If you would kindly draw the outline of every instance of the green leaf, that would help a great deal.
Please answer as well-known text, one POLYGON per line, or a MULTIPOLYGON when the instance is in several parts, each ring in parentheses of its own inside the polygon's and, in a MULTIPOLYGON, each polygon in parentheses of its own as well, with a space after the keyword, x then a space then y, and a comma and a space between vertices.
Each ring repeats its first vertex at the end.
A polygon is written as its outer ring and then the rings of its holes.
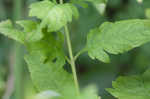
POLYGON ((99 99, 101 98, 97 96, 97 88, 95 86, 91 85, 89 86, 88 86, 82 90, 81 89, 80 95, 77 95, 74 88, 70 86, 67 87, 66 85, 66 89, 68 90, 64 90, 64 91, 61 97, 56 99, 99 99))
POLYGON ((108 22, 103 23, 100 27, 92 30, 90 32, 88 35, 87 40, 87 48, 89 56, 93 59, 97 58, 98 59, 104 62, 109 62, 109 55, 106 53, 114 54, 118 54, 126 52, 136 47, 138 47, 150 41, 150 21, 148 20, 144 20, 137 19, 133 20, 119 21, 114 23, 108 22))
POLYGON ((61 29, 63 26, 67 24, 67 23, 72 21, 72 18, 73 16, 77 18, 78 16, 78 11, 76 7, 68 3, 64 4, 59 4, 55 5, 55 4, 49 1, 40 1, 42 2, 35 3, 30 6, 30 11, 29 15, 31 16, 35 16, 40 19, 42 20, 41 27, 42 28, 47 26, 48 27, 48 31, 51 32, 57 31, 61 29))
POLYGON ((0 31, 3 35, 8 36, 8 37, 17 41, 21 43, 24 43, 25 36, 24 32, 19 31, 21 30, 15 29, 15 27, 13 27, 13 25, 10 20, 6 20, 8 21, 4 21, 0 23, 0 31))
POLYGON ((27 63, 28 64, 32 79, 34 84, 38 90, 38 91, 53 90, 57 92, 61 92, 60 93, 64 90, 65 90, 65 86, 68 85, 69 85, 73 84, 73 80, 72 75, 68 73, 64 70, 63 66, 65 63, 65 61, 61 55, 59 56, 56 53, 56 52, 54 53, 58 56, 53 57, 53 59, 54 60, 48 60, 46 63, 44 62, 47 57, 46 57, 39 52, 34 52, 30 54, 25 56, 25 59, 27 63), (52 61, 55 60, 56 57, 56 62, 52 61))
POLYGON ((35 16, 40 19, 44 19, 46 16, 47 18, 47 16, 49 12, 55 5, 55 4, 49 1, 45 1, 47 0, 39 2, 38 2, 31 4, 30 9, 29 16, 35 16))
POLYGON ((29 52, 31 52, 31 53, 36 51, 40 51, 40 53, 44 54, 46 56, 51 57, 55 56, 55 53, 53 52, 62 52, 63 54, 63 50, 62 47, 63 49, 64 38, 63 34, 59 32, 55 33, 56 32, 52 33, 46 32, 46 30, 43 32, 45 33, 43 39, 39 40, 41 41, 31 42, 26 42, 26 46, 29 52))
POLYGON ((86 8, 88 6, 86 2, 92 2, 90 3, 94 4, 94 6, 96 6, 100 4, 104 4, 107 3, 107 0, 71 0, 70 2, 74 4, 76 4, 81 5, 81 6, 86 8))
POLYGON ((58 93, 52 90, 48 90, 44 91, 41 92, 36 95, 35 99, 100 99, 99 95, 98 97, 97 94, 97 88, 95 86, 91 85, 89 86, 88 86, 82 90, 81 89, 80 95, 77 95, 75 90, 74 87, 70 86, 65 86, 66 89, 62 91, 64 92, 62 93, 58 93))
POLYGON ((26 33, 25 37, 25 41, 28 42, 32 42, 37 41, 43 38, 42 28, 41 30, 40 25, 38 22, 29 20, 24 20, 22 21, 17 21, 17 24, 21 25, 24 29, 25 35, 26 33))
POLYGON ((108 88, 107 91, 111 93, 114 96, 119 99, 150 99, 150 80, 149 76, 150 74, 150 70, 149 70, 142 75, 133 76, 125 77, 120 77, 115 81, 114 81, 112 85, 113 85, 113 90, 112 88, 108 88))
MULTIPOLYGON (((27 48, 29 52, 29 54, 25 56, 25 59, 29 67, 29 68, 33 82, 39 91, 53 90, 57 92, 62 93, 63 90, 67 90, 65 88, 65 86, 74 84, 73 83, 73 79, 72 75, 67 72, 64 68, 65 60, 63 50, 63 41, 62 37, 60 33, 55 37, 56 36, 52 34, 54 33, 47 33, 45 32, 44 38, 41 40, 36 42, 30 43, 26 43, 27 48)), ((54 34, 56 34, 55 32, 54 34)))

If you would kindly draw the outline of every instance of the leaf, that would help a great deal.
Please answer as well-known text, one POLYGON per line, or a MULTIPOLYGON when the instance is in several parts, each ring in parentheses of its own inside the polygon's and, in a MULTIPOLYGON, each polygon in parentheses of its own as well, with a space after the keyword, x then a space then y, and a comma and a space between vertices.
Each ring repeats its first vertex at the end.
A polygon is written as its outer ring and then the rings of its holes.
POLYGON ((114 88, 108 88, 107 91, 111 93, 114 96, 119 99, 150 99, 150 80, 149 76, 150 74, 150 70, 149 70, 142 75, 122 77, 120 77, 115 81, 112 83, 113 87, 114 88))
MULTIPOLYGON (((45 33, 43 38, 39 41, 33 42, 26 42, 26 46, 29 52, 31 53, 36 51, 40 51, 40 53, 45 54, 43 55, 51 57, 55 56, 56 53, 53 52, 59 51, 57 52, 61 52, 63 53, 63 49, 61 48, 63 48, 64 38, 63 34, 59 32, 55 33, 50 33, 46 31, 43 32, 45 33)), ((61 55, 65 56, 63 54, 61 55)))
MULTIPOLYGON (((31 43, 27 43, 27 48, 29 52, 29 54, 25 56, 25 59, 29 67, 29 68, 33 82, 37 88, 39 90, 37 91, 53 90, 56 92, 61 93, 64 89, 65 91, 65 86, 74 84, 73 83, 73 79, 72 75, 67 72, 64 68, 65 61, 64 54, 62 50, 62 46, 63 42, 62 37, 60 37, 60 35, 55 37, 52 33, 45 33, 44 37, 42 40, 35 42, 31 43)), ((55 32, 54 34, 56 34, 55 32)))
POLYGON ((42 28, 41 30, 40 25, 38 22, 29 20, 23 20, 21 21, 17 21, 17 24, 21 25, 24 29, 24 31, 26 34, 25 41, 30 42, 34 42, 39 40, 43 38, 42 28))
POLYGON ((59 30, 69 22, 71 22, 73 16, 77 18, 79 14, 78 15, 78 11, 76 7, 68 3, 64 4, 59 4, 55 5, 55 4, 49 1, 40 1, 42 2, 35 3, 30 6, 30 11, 29 15, 31 16, 35 16, 40 19, 42 20, 41 27, 42 28, 48 26, 48 31, 51 32, 57 31, 59 30))
POLYGON ((23 27, 24 28, 23 32, 21 32, 13 27, 11 22, 9 20, 1 23, 0 24, 0 31, 6 35, 14 39, 23 43, 26 47, 28 51, 28 53, 25 57, 25 59, 29 67, 33 81, 38 90, 38 91, 53 90, 57 91, 58 92, 62 92, 65 88, 66 85, 70 85, 73 86, 73 79, 72 75, 67 72, 64 68, 65 61, 63 49, 64 37, 62 33, 58 32, 52 33, 54 32, 47 32, 47 30, 46 28, 42 29, 43 34, 41 33, 43 36, 43 37, 39 39, 39 35, 36 34, 38 29, 39 23, 32 21, 18 21, 17 23, 23 27), (29 37, 30 38, 25 38, 25 37, 29 37), (30 41, 35 41, 33 42, 30 41))
POLYGON ((88 86, 82 90, 81 89, 80 95, 77 95, 75 89, 74 88, 70 86, 66 86, 66 89, 68 90, 64 90, 63 95, 59 98, 57 99, 99 99, 101 98, 97 96, 97 88, 95 86, 91 85, 89 86, 88 86))
POLYGON ((80 95, 77 95, 75 90, 73 86, 65 86, 66 89, 62 91, 64 92, 62 93, 61 94, 54 91, 50 90, 43 91, 39 93, 35 96, 35 99, 102 99, 98 96, 97 95, 97 88, 95 86, 91 85, 88 86, 82 90, 81 89, 80 95))
POLYGON ((53 57, 53 59, 55 58, 58 60, 55 62, 52 61, 54 60, 50 60, 45 63, 46 62, 44 62, 47 57, 44 56, 39 53, 41 52, 35 52, 30 54, 26 56, 25 55, 25 59, 27 63, 28 64, 32 79, 33 79, 33 82, 38 90, 38 91, 53 90, 57 92, 61 92, 60 93, 64 90, 65 90, 65 85, 69 85, 72 84, 73 78, 72 80, 72 76, 63 69, 63 65, 65 64, 65 60, 60 56, 53 57))
POLYGON ((108 22, 103 23, 100 27, 92 30, 90 32, 88 35, 87 40, 87 48, 89 56, 93 59, 98 59, 104 62, 109 62, 109 55, 106 53, 114 54, 118 54, 126 52, 134 48, 141 46, 141 45, 146 43, 150 41, 150 22, 149 20, 145 20, 135 19, 136 20, 131 20, 119 21, 114 23, 108 22))
POLYGON ((21 30, 15 29, 15 27, 13 27, 13 25, 10 20, 7 20, 0 23, 0 31, 3 35, 8 36, 8 37, 17 41, 21 43, 25 43, 24 42, 25 37, 24 32, 19 31, 21 30))
POLYGON ((107 3, 107 0, 71 0, 70 2, 74 4, 76 4, 80 5, 85 8, 88 6, 86 2, 91 2, 93 4, 95 4, 93 5, 97 7, 98 5, 107 3))
POLYGON ((52 8, 56 5, 55 4, 49 1, 45 0, 45 1, 38 2, 31 4, 30 9, 29 16, 35 16, 40 19, 44 19, 52 8))

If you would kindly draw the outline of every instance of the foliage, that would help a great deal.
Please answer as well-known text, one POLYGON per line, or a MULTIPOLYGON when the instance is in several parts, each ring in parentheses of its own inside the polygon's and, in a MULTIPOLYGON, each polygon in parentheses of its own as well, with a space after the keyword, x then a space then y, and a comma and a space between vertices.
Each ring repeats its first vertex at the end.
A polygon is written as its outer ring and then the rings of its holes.
MULTIPOLYGON (((68 3, 64 3, 60 0, 58 4, 55 0, 52 1, 46 0, 34 3, 30 6, 29 16, 35 17, 35 20, 26 20, 18 21, 13 25, 9 19, 0 23, 0 32, 4 35, 21 43, 26 47, 28 52, 25 56, 25 60, 28 65, 33 82, 39 93, 42 93, 46 91, 53 92, 60 94, 60 96, 54 98, 63 99, 99 99, 97 92, 97 88, 89 85, 86 89, 80 90, 77 77, 75 65, 75 61, 78 57, 82 53, 87 51, 89 56, 93 59, 97 59, 103 62, 110 62, 109 54, 121 54, 128 51, 140 46, 150 41, 150 21, 145 19, 138 19, 126 20, 114 22, 105 22, 100 26, 96 28, 90 30, 87 36, 87 43, 85 48, 78 52, 74 57, 72 50, 72 46, 71 44, 69 30, 67 26, 68 23, 72 22, 73 16, 78 20, 79 14, 77 7, 74 4, 78 4, 82 6, 86 6, 86 2, 90 2, 95 5, 96 4, 106 3, 106 0, 72 0, 68 3), (72 70, 72 74, 67 71, 65 67, 66 62, 70 63, 70 67, 72 70), (64 42, 66 41, 68 47, 69 59, 64 50, 64 42)), ((149 71, 140 76, 121 77, 116 80, 113 84, 114 89, 107 89, 112 95, 120 99, 124 99, 128 98, 131 99, 135 98, 142 99, 149 99, 149 84, 148 77, 149 71)))

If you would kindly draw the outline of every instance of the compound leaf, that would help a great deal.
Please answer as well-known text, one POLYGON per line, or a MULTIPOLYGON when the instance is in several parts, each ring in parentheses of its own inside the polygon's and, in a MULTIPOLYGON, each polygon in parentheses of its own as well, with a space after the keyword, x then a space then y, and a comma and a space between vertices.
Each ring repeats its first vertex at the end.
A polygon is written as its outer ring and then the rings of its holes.
POLYGON ((29 15, 31 16, 35 16, 40 19, 42 20, 41 27, 42 28, 47 26, 48 27, 48 31, 51 32, 57 31, 61 29, 63 26, 67 24, 67 23, 72 21, 72 17, 75 16, 77 19, 78 15, 78 11, 76 7, 71 4, 68 3, 64 4, 59 4, 55 5, 55 4, 49 1, 40 1, 42 2, 35 3, 30 6, 30 11, 29 15))
POLYGON ((97 58, 98 59, 104 62, 109 62, 109 55, 106 53, 114 54, 118 54, 126 52, 136 47, 138 47, 145 43, 149 42, 150 40, 150 22, 149 20, 145 20, 136 19, 132 20, 128 20, 116 22, 114 23, 110 22, 106 22, 103 24, 98 28, 91 30, 89 34, 88 33, 87 42, 87 48, 89 56, 93 59, 97 58))
POLYGON ((8 36, 8 37, 17 41, 21 43, 24 43, 25 36, 24 32, 19 31, 21 30, 15 29, 15 28, 10 20, 6 20, 8 21, 4 21, 0 23, 0 31, 3 35, 8 36))
POLYGON ((150 80, 149 76, 150 74, 150 70, 149 70, 142 75, 133 76, 125 77, 120 77, 115 81, 112 83, 113 87, 114 88, 108 88, 107 91, 109 92, 114 96, 119 99, 150 99, 150 80))

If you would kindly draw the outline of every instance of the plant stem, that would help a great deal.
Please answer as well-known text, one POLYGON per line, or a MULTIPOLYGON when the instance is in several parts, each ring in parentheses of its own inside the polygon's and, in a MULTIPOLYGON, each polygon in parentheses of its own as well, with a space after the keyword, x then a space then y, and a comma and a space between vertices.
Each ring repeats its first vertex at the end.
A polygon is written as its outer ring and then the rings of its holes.
MULTIPOLYGON (((23 90, 24 92, 23 88, 24 90, 23 83, 23 75, 24 77, 23 72, 23 56, 24 52, 22 47, 23 46, 18 43, 16 41, 14 45, 15 60, 14 67, 15 83, 15 92, 14 96, 15 94, 15 99, 22 99, 24 98, 23 93, 24 93, 23 90)), ((22 12, 23 4, 23 0, 14 0, 14 6, 13 10, 14 12, 13 19, 14 21, 18 20, 22 18, 22 12)))
MULTIPOLYGON (((75 86, 77 94, 78 96, 80 93, 80 91, 77 77, 76 68, 73 54, 72 49, 72 47, 70 37, 69 31, 67 26, 68 25, 64 26, 65 30, 65 33, 68 47, 69 55, 70 59, 70 63, 72 70, 74 81, 75 86)), ((59 0, 61 5, 62 3, 63 5, 63 0, 59 0)))
POLYGON ((79 86, 76 72, 75 64, 74 57, 72 51, 72 47, 70 37, 69 31, 67 26, 65 26, 65 33, 68 47, 68 49, 71 62, 70 60, 71 65, 70 63, 72 69, 74 80, 75 85, 78 96, 80 92, 79 90, 79 86))
POLYGON ((85 48, 81 50, 74 56, 74 61, 76 61, 76 60, 82 53, 86 52, 87 49, 85 48))

